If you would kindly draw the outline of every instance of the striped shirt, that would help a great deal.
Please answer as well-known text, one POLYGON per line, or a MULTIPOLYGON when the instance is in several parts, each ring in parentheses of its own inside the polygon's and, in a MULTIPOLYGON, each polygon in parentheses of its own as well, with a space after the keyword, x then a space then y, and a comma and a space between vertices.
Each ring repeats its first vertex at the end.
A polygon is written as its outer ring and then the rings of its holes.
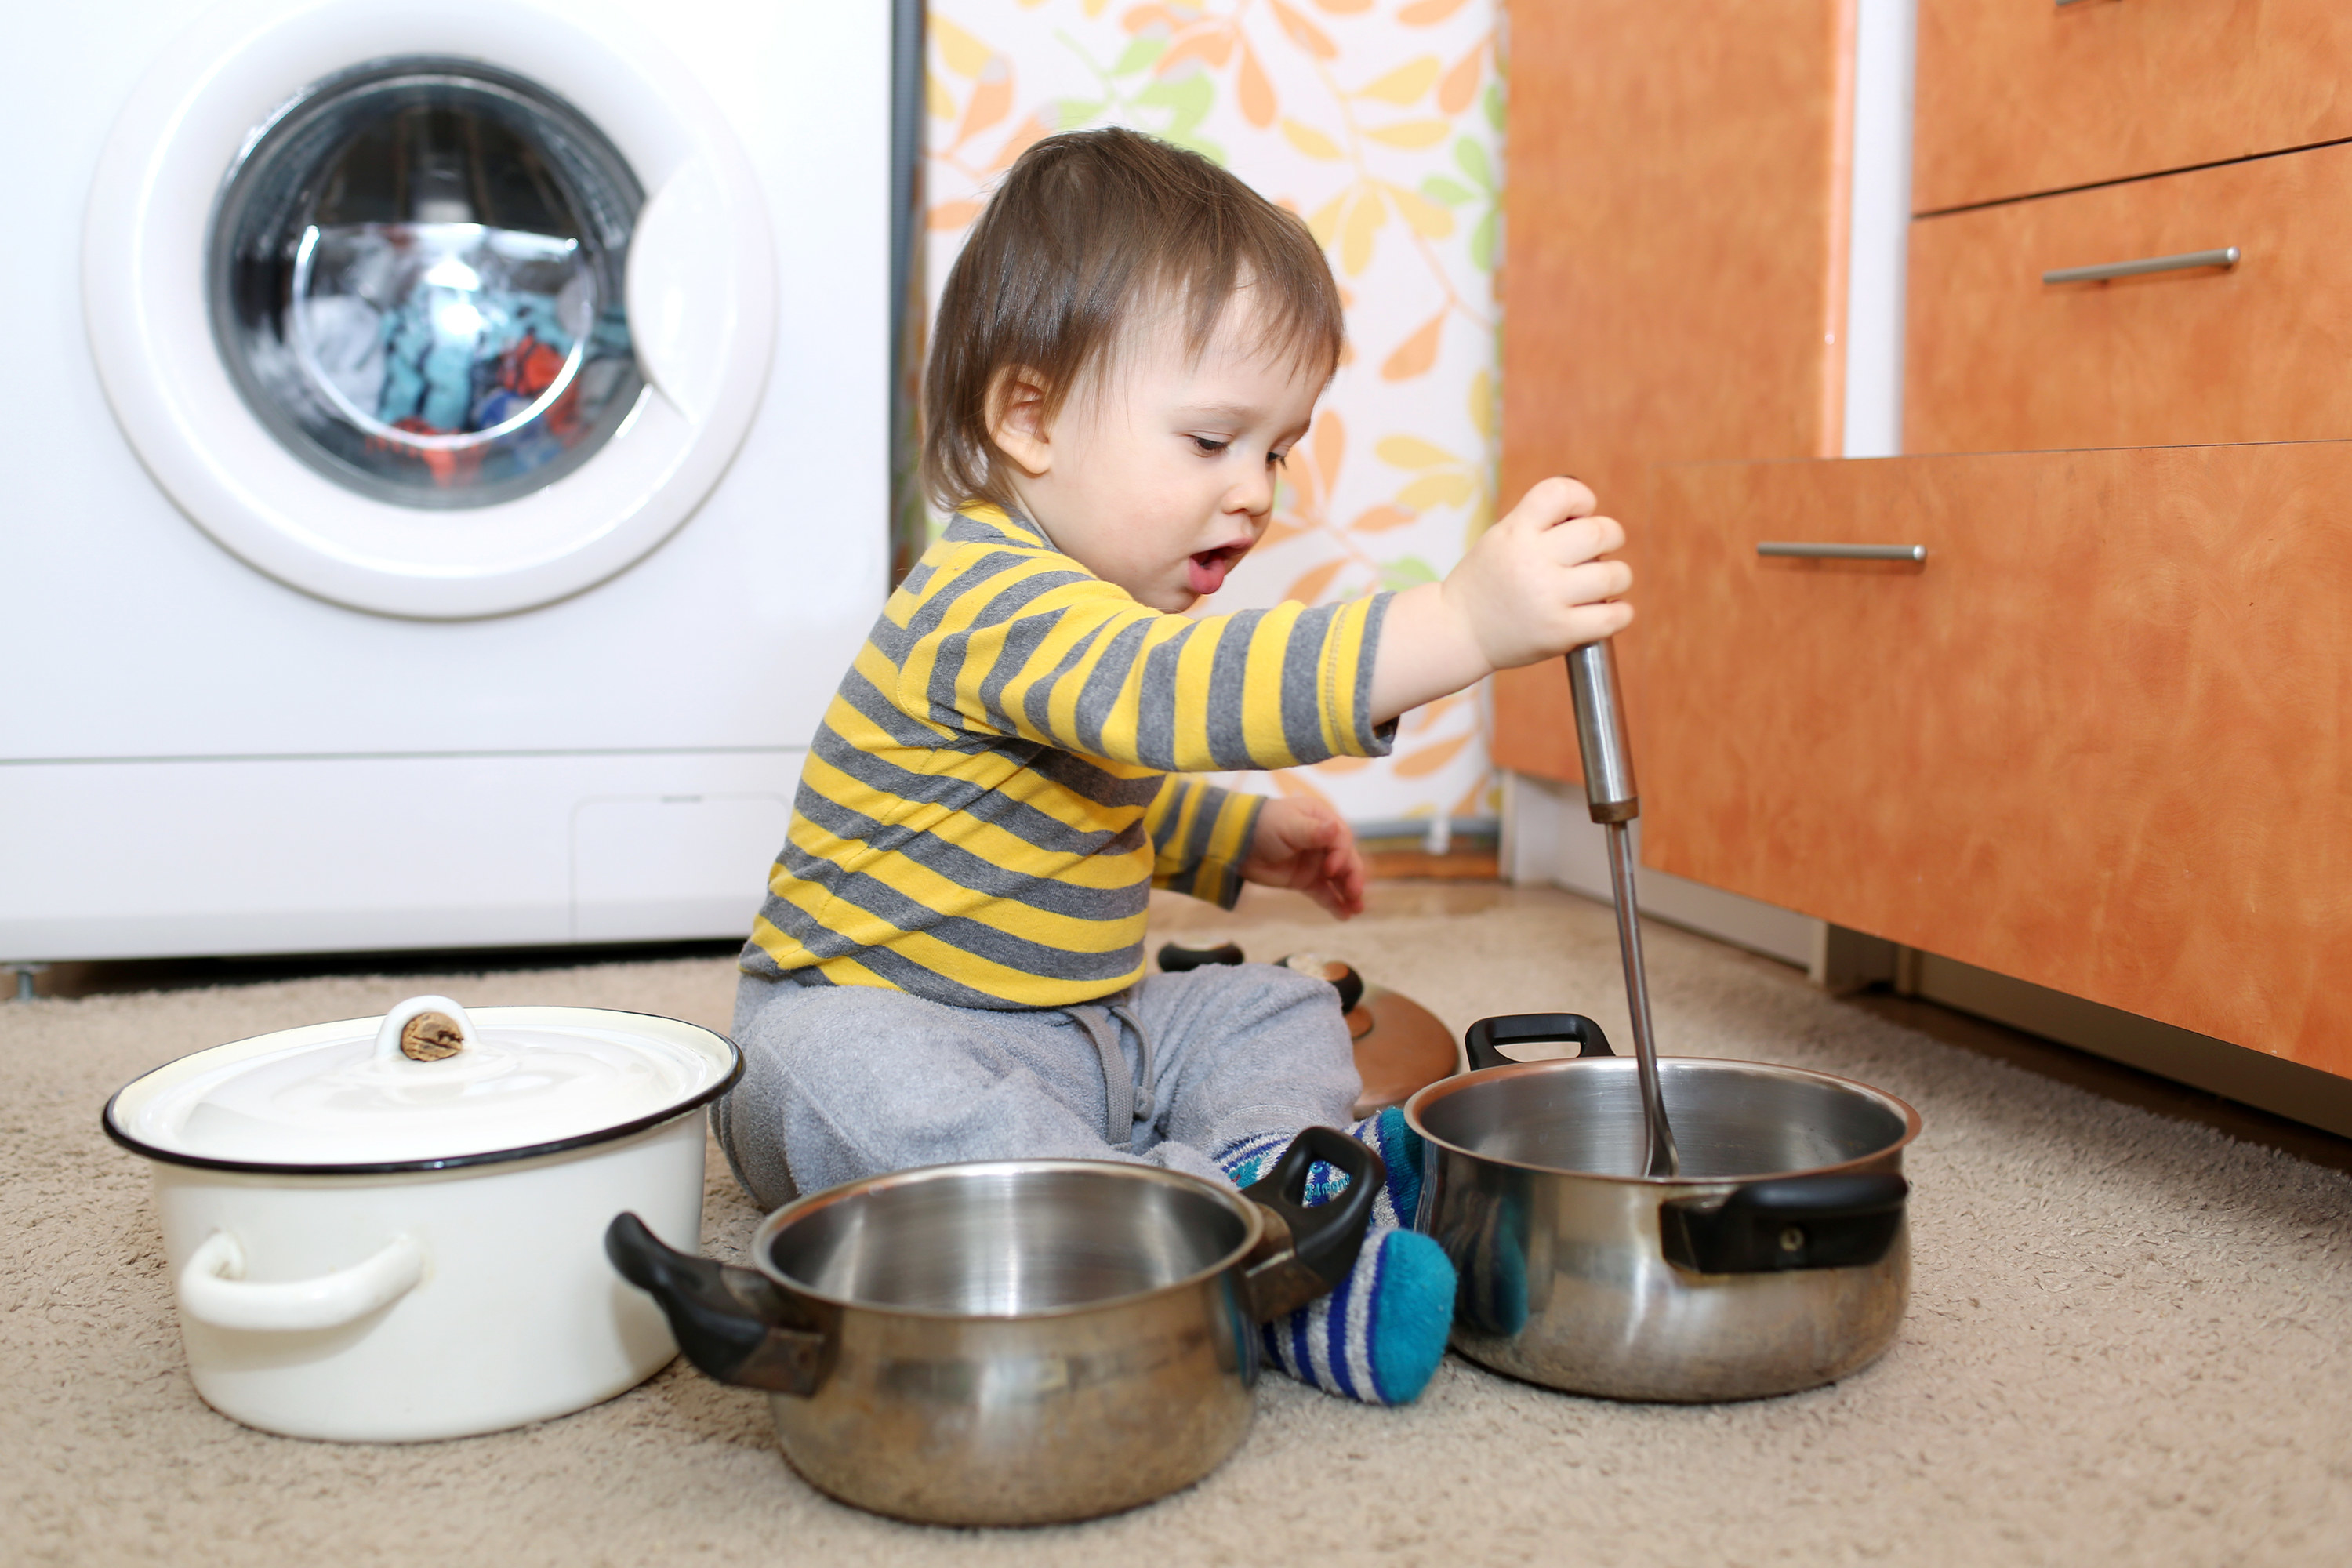
POLYGON ((804 764, 787 838, 740 963, 746 973, 803 983, 890 987, 949 1005, 999 1009, 1069 1006, 1118 992, 1140 977, 1149 889, 1168 887, 1232 907, 1262 800, 1180 775, 1187 772, 1285 767, 1339 755, 1385 755, 1394 727, 1368 721, 1372 653, 1388 595, 1313 609, 1296 604, 1196 619, 1150 609, 1051 547, 1040 532, 992 507, 961 512, 890 598, 827 710, 804 764))

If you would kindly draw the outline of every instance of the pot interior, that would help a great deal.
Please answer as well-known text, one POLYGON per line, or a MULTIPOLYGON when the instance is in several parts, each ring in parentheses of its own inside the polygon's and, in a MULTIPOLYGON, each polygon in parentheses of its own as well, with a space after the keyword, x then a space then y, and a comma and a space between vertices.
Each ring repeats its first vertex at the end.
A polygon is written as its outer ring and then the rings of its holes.
MULTIPOLYGON (((1915 1122, 1899 1102, 1857 1085, 1780 1067, 1700 1058, 1664 1058, 1659 1062, 1662 1093, 1681 1159, 1681 1180, 1709 1180, 1809 1171, 1879 1155, 1907 1139, 1915 1122)), ((1635 1061, 1620 1057, 1533 1063, 1471 1075, 1417 1102, 1413 1114, 1424 1131, 1447 1144, 1485 1157, 1574 1173, 1639 1176, 1643 1171, 1643 1116, 1635 1061)))
POLYGON ((837 1189, 778 1214, 764 1258, 772 1271, 807 1292, 849 1304, 959 1315, 1009 1317, 1091 1305, 1172 1285, 1222 1266, 1252 1238, 1239 1205, 1199 1183, 1148 1169, 1043 1162, 937 1168, 837 1189))

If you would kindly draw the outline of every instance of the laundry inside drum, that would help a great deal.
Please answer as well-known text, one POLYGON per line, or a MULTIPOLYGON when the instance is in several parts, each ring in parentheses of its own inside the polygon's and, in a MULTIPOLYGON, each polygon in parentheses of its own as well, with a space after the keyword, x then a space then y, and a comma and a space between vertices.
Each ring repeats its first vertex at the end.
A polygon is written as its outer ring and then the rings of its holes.
POLYGON ((373 65, 308 89, 262 133, 231 178, 215 224, 211 261, 214 331, 235 382, 263 424, 297 457, 347 488, 402 506, 443 509, 488 506, 531 492, 577 468, 616 433, 646 389, 635 363, 623 294, 627 246, 644 193, 623 156, 579 111, 532 82, 476 62, 416 58, 373 65))

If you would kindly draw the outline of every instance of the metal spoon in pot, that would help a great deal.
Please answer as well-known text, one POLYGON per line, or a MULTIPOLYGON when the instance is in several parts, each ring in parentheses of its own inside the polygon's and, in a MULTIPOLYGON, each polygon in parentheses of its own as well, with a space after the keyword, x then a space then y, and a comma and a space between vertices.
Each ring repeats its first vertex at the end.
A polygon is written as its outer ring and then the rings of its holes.
POLYGON ((1566 656, 1591 817, 1607 830, 1613 900, 1633 1037, 1645 1128, 1644 1174, 1672 1177, 1679 1173, 1679 1157, 1664 1107, 1639 928, 1634 861, 1628 826, 1639 814, 1639 801, 1625 737, 1611 643, 1605 640, 1576 647, 1566 656))

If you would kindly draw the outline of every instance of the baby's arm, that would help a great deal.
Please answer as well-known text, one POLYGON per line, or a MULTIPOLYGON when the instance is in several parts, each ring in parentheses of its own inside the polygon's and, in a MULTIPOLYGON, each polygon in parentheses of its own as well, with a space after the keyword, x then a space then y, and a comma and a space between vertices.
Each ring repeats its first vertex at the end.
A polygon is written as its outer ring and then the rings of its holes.
POLYGON ((1079 758, 1182 773, 1289 767, 1342 754, 1385 755, 1394 718, 1407 710, 1467 687, 1496 669, 1535 662, 1622 628, 1631 608, 1601 601, 1631 585, 1627 567, 1594 558, 1623 542, 1615 521, 1592 516, 1592 492, 1572 479, 1546 479, 1478 541, 1443 583, 1328 606, 1295 605, 1193 619, 1152 609, 1054 552, 980 542, 937 563, 922 601, 904 623, 880 626, 870 662, 864 654, 843 694, 854 698, 862 679, 888 683, 887 705, 943 730, 972 729, 1034 741, 1079 758))
POLYGON ((1391 602, 1379 637, 1369 700, 1370 721, 1380 724, 1426 702, 1465 689, 1497 670, 1535 663, 1620 631, 1633 619, 1632 606, 1607 601, 1631 587, 1632 573, 1622 563, 1594 559, 1623 545, 1623 529, 1612 519, 1592 516, 1596 499, 1588 488, 1573 479, 1553 478, 1537 484, 1509 514, 1486 531, 1444 580, 1402 592, 1391 602))
MULTIPOLYGON (((1295 603, 1199 618, 1151 609, 1099 578, 1006 551, 969 562, 908 622, 908 647, 897 669, 877 651, 874 673, 897 683, 889 701, 938 725, 1020 737, 1095 763, 1122 763, 1181 773, 1289 767, 1337 755, 1386 755, 1391 728, 1368 720, 1373 648, 1389 595, 1313 607, 1295 603)), ((1073 784, 1108 803, 1105 785, 1079 772, 1073 784)))
POLYGON ((1340 920, 1362 911, 1366 866, 1349 828, 1328 805, 1314 798, 1265 797, 1220 788, 1197 776, 1171 773, 1164 777, 1143 822, 1155 850, 1153 884, 1232 909, 1244 881, 1301 891, 1340 920))
MULTIPOLYGON (((1591 517, 1595 497, 1573 479, 1552 479, 1538 484, 1508 516, 1483 535, 1446 580, 1399 594, 1388 607, 1376 650, 1369 705, 1371 722, 1383 723, 1415 706, 1463 689, 1497 669, 1532 663, 1621 630, 1633 618, 1631 606, 1603 601, 1631 586, 1631 572, 1622 563, 1593 559, 1623 544, 1622 530, 1613 520, 1591 517)), ((1241 873, 1248 881, 1304 891, 1342 920, 1362 910, 1366 865, 1348 826, 1321 802, 1284 797, 1265 803, 1241 873)))

